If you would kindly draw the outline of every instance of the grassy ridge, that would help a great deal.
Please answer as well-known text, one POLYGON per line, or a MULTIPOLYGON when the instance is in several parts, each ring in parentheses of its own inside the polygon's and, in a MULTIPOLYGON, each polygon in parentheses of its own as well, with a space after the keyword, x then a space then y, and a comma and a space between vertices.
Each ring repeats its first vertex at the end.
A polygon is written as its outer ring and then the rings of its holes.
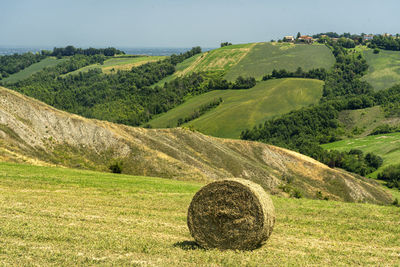
POLYGON ((16 73, 11 75, 5 79, 2 80, 6 83, 13 83, 27 78, 37 72, 47 67, 51 67, 56 65, 68 59, 62 58, 64 59, 57 59, 53 57, 48 57, 43 60, 28 67, 16 73))
POLYGON ((321 96, 323 83, 322 81, 306 79, 279 79, 259 83, 253 88, 245 90, 223 90, 213 91, 190 99, 183 104, 150 121, 150 125, 156 128, 175 127, 179 118, 183 118, 191 113, 200 106, 211 102, 215 99, 221 97, 224 101, 216 108, 208 112, 199 118, 186 124, 192 125, 198 130, 203 133, 219 137, 238 138, 242 130, 252 127, 276 115, 282 114, 301 107, 317 102, 321 96))
POLYGON ((326 149, 333 149, 341 151, 348 151, 351 149, 359 149, 365 152, 372 152, 382 157, 384 160, 383 166, 371 175, 373 178, 383 168, 388 165, 393 164, 400 164, 400 133, 392 133, 390 134, 384 134, 378 135, 368 136, 357 138, 352 138, 332 143, 321 145, 326 149))
POLYGON ((397 265, 399 260, 399 236, 398 217, 399 209, 392 206, 383 206, 300 199, 273 198, 277 216, 275 230, 265 246, 252 252, 205 250, 199 248, 194 244, 186 225, 187 208, 193 196, 201 184, 155 178, 108 174, 67 169, 0 163, 0 265, 55 265, 59 266, 98 265, 214 266, 263 266, 268 265, 299 266, 310 265, 323 266, 354 265, 397 265))
POLYGON ((369 66, 370 66, 367 75, 364 76, 363 79, 368 82, 377 90, 388 88, 400 82, 400 51, 387 51, 383 50, 378 54, 374 54, 372 49, 364 50, 364 56, 366 59, 369 66))
POLYGON ((233 80, 240 76, 250 76, 259 79, 266 74, 271 73, 273 69, 285 69, 289 71, 294 71, 299 67, 303 68, 303 70, 309 70, 315 68, 323 68, 327 69, 331 68, 335 61, 335 59, 330 50, 325 45, 297 45, 285 43, 257 43, 244 58, 227 72, 226 77, 229 80, 233 80))

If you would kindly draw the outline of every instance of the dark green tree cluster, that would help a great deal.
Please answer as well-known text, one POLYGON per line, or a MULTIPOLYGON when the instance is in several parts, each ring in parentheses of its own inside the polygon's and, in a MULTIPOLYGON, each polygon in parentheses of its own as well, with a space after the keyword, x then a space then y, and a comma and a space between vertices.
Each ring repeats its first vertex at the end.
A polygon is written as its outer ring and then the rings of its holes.
POLYGON ((33 64, 38 62, 44 59, 46 56, 42 54, 38 53, 35 54, 28 52, 29 53, 8 55, 0 56, 0 80, 7 77, 12 74, 16 73, 28 67, 33 64))
POLYGON ((382 171, 382 172, 378 174, 378 179, 380 179, 386 181, 388 187, 391 188, 396 188, 400 189, 400 165, 391 165, 387 167, 382 171))
POLYGON ((90 56, 97 55, 112 56, 121 54, 125 54, 124 52, 113 47, 96 49, 98 48, 87 48, 89 49, 75 48, 74 46, 70 45, 63 48, 57 48, 56 46, 50 54, 52 56, 61 57, 66 56, 83 55, 90 56))
POLYGON ((319 40, 322 43, 329 42, 331 38, 333 38, 337 39, 340 43, 344 44, 344 47, 351 48, 355 47, 352 45, 363 44, 364 42, 363 37, 365 34, 363 33, 359 35, 360 34, 355 34, 347 33, 339 34, 335 32, 328 32, 324 33, 321 33, 313 35, 312 37, 319 40), (349 40, 351 41, 349 43, 348 39, 349 40))
POLYGON ((334 44, 331 47, 333 53, 336 59, 336 62, 333 68, 329 73, 325 81, 325 84, 323 90, 323 96, 327 98, 332 98, 336 96, 349 95, 358 95, 371 93, 373 90, 372 86, 366 82, 361 80, 361 77, 365 74, 368 69, 368 65, 366 61, 360 53, 350 52, 341 46, 334 44))
POLYGON ((396 126, 391 126, 387 124, 382 124, 384 125, 380 125, 373 129, 371 133, 368 135, 374 135, 385 134, 389 133, 400 132, 400 127, 396 126))
POLYGON ((224 42, 220 44, 220 47, 223 47, 232 45, 232 43, 228 42, 224 42))
POLYGON ((256 79, 253 77, 247 77, 245 78, 241 76, 240 76, 234 81, 236 82, 230 82, 220 77, 211 77, 209 80, 208 88, 211 90, 216 90, 235 89, 248 89, 254 87, 256 84, 256 79))
POLYGON ((178 55, 175 54, 171 55, 169 59, 167 60, 170 60, 171 64, 175 65, 184 61, 184 60, 189 58, 197 54, 203 53, 202 52, 201 47, 197 46, 198 47, 194 47, 190 50, 186 52, 182 53, 178 55))
POLYGON ((391 36, 375 35, 369 44, 369 47, 372 48, 378 48, 384 50, 400 51, 400 38, 391 36))
POLYGON ((177 126, 181 126, 183 124, 193 120, 201 116, 211 109, 213 109, 222 103, 222 99, 221 97, 217 99, 214 99, 212 102, 201 105, 200 107, 194 110, 191 114, 184 118, 179 118, 177 122, 177 126))
POLYGON ((266 80, 284 78, 294 78, 292 77, 299 78, 307 78, 314 79, 325 80, 327 76, 327 72, 325 69, 321 68, 312 69, 308 71, 304 71, 300 66, 295 72, 291 72, 284 69, 278 70, 274 69, 271 74, 264 75, 262 79, 265 81, 266 80))
POLYGON ((383 159, 380 157, 372 153, 367 153, 366 155, 360 150, 353 149, 348 152, 341 152, 333 150, 331 151, 325 151, 321 161, 331 167, 337 167, 342 168, 348 171, 356 173, 364 176, 377 170, 383 163, 383 159))

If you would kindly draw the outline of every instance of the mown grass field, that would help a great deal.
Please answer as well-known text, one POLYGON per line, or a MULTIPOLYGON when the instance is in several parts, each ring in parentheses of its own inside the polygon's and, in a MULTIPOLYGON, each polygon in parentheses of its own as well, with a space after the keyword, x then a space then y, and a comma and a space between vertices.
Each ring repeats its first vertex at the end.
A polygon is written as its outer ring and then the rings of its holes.
POLYGON ((176 72, 173 74, 168 76, 161 80, 157 83, 151 86, 152 87, 158 86, 162 86, 167 82, 169 82, 180 76, 182 76, 182 73, 193 64, 194 64, 194 62, 198 61, 200 57, 201 57, 205 54, 203 52, 202 54, 198 54, 191 57, 187 59, 182 62, 177 64, 175 67, 176 72))
POLYGON ((191 266, 323 266, 375 265, 400 266, 400 235, 399 208, 388 206, 273 197, 277 215, 275 228, 266 245, 254 251, 230 251, 204 250, 196 246, 186 226, 187 209, 194 194, 203 185, 193 182, 182 182, 157 178, 129 176, 59 168, 0 163, 0 265, 25 266, 74 266, 78 265, 191 266))
POLYGON ((247 55, 256 44, 254 43, 250 43, 248 44, 239 44, 235 45, 227 46, 202 53, 194 56, 177 65, 175 73, 165 78, 153 86, 162 86, 166 82, 168 82, 178 77, 184 76, 194 72, 218 72, 225 73, 227 72, 242 59, 247 55))
POLYGON ((51 67, 56 65, 66 60, 65 58, 59 59, 54 58, 56 57, 48 57, 41 61, 34 64, 24 69, 23 70, 11 75, 5 79, 2 80, 6 83, 13 83, 27 78, 37 72, 47 67, 51 67))
POLYGON ((386 166, 393 164, 400 164, 400 133, 391 133, 389 134, 385 134, 368 136, 357 138, 352 138, 340 141, 322 145, 323 148, 328 149, 332 149, 342 151, 348 151, 351 149, 359 149, 367 153, 372 152, 382 157, 384 160, 383 166, 381 167, 375 172, 370 175, 371 177, 375 177, 380 170, 386 166))
POLYGON ((303 68, 303 70, 309 70, 315 68, 324 68, 328 70, 333 66, 335 59, 329 48, 324 45, 304 45, 284 43, 257 43, 241 61, 237 64, 230 68, 225 77, 229 80, 233 80, 240 76, 250 76, 260 80, 264 75, 269 74, 275 69, 285 69, 289 71, 294 71, 299 67, 303 68))
POLYGON ((191 98, 181 105, 157 117, 148 123, 155 128, 175 127, 179 118, 183 118, 187 116, 200 106, 211 102, 220 97, 224 100, 219 106, 203 115, 197 119, 187 123, 186 125, 193 125, 195 129, 203 133, 219 137, 234 138, 238 138, 243 130, 250 128, 274 116, 318 102, 322 94, 323 81, 307 79, 278 79, 258 83, 254 88, 243 90, 220 90, 214 91, 198 96, 191 98))
POLYGON ((400 51, 389 51, 381 50, 379 54, 374 54, 372 49, 368 49, 364 51, 364 57, 366 58, 369 68, 367 75, 364 76, 363 79, 368 82, 377 90, 385 89, 390 87, 396 84, 400 83, 400 51))
POLYGON ((119 70, 130 70, 134 67, 142 65, 147 63, 156 61, 161 60, 165 58, 165 56, 132 56, 134 57, 128 56, 118 56, 105 60, 103 65, 98 64, 94 64, 84 67, 72 72, 71 72, 66 75, 71 75, 76 74, 80 72, 87 72, 92 69, 101 69, 103 73, 108 74, 115 72, 119 70))

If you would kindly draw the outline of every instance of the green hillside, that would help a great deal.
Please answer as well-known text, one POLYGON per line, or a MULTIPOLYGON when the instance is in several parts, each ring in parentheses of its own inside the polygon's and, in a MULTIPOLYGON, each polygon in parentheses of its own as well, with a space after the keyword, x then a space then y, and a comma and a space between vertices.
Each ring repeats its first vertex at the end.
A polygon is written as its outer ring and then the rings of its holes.
POLYGON ((28 67, 24 69, 23 70, 11 75, 3 80, 6 83, 13 83, 27 78, 33 74, 47 67, 51 67, 56 65, 66 60, 66 58, 58 59, 54 57, 48 57, 43 60, 28 67))
POLYGON ((226 73, 225 78, 229 80, 234 80, 239 76, 251 76, 260 79, 266 74, 271 73, 273 69, 286 69, 294 72, 299 66, 306 70, 317 68, 324 68, 329 69, 334 64, 335 60, 330 50, 325 45, 299 45, 284 43, 251 43, 249 44, 243 44, 227 46, 206 52, 188 59, 177 65, 177 72, 161 81, 156 85, 161 85, 177 77, 186 75, 195 72, 217 72, 226 73))
POLYGON ((266 245, 252 252, 205 250, 198 248, 189 233, 186 223, 187 210, 192 197, 202 184, 155 178, 111 174, 60 168, 20 165, 0 162, 0 265, 11 266, 75 266, 79 265, 130 266, 235 266, 239 265, 254 266, 276 265, 295 266, 313 265, 318 266, 361 265, 397 265, 399 258, 398 254, 400 230, 398 223, 399 207, 385 206, 302 199, 290 199, 272 196, 277 216, 274 230, 266 245))
POLYGON ((341 151, 348 151, 351 149, 359 149, 365 152, 372 152, 382 157, 384 160, 383 166, 371 175, 374 176, 383 168, 388 165, 400 163, 400 133, 391 133, 389 134, 385 134, 368 136, 357 138, 353 138, 340 141, 332 143, 321 145, 327 149, 333 149, 341 151))
POLYGON ((372 132, 376 127, 384 125, 400 126, 400 121, 396 118, 385 117, 385 114, 380 106, 376 106, 368 108, 353 110, 347 110, 339 112, 339 120, 343 125, 347 135, 352 135, 358 137, 362 137, 366 136, 372 132))
POLYGON ((324 45, 304 45, 285 43, 257 43, 242 60, 235 65, 227 72, 226 77, 229 80, 233 80, 240 76, 251 76, 260 79, 266 74, 271 73, 273 69, 285 69, 289 71, 294 71, 299 67, 303 68, 303 70, 309 70, 315 68, 322 68, 329 69, 333 66, 335 59, 329 48, 324 45))
POLYGON ((391 51, 381 50, 379 54, 374 54, 372 49, 364 50, 364 56, 367 61, 369 68, 367 75, 364 76, 363 79, 370 83, 376 90, 386 89, 396 84, 400 83, 400 51, 391 51))
POLYGON ((155 128, 175 127, 179 118, 183 118, 190 114, 200 106, 210 102, 217 98, 221 97, 223 101, 218 107, 208 112, 199 118, 188 123, 201 132, 207 134, 220 137, 238 138, 242 130, 252 127, 276 115, 283 114, 295 109, 314 103, 317 103, 322 94, 323 81, 307 79, 278 79, 258 83, 254 88, 243 90, 220 90, 214 91, 189 99, 183 104, 173 109, 150 121, 149 124, 155 128))

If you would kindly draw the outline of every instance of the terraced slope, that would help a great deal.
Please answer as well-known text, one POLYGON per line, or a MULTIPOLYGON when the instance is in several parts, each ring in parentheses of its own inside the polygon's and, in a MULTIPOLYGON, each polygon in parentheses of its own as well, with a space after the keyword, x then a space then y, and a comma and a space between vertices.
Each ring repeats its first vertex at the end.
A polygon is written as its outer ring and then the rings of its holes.
POLYGON ((60 59, 56 59, 55 57, 48 57, 43 60, 32 65, 16 73, 11 75, 5 79, 2 80, 3 82, 8 83, 13 83, 27 78, 37 72, 47 67, 51 67, 56 65, 68 59, 64 58, 60 59))
POLYGON ((318 102, 322 95, 323 81, 307 79, 278 79, 258 83, 254 88, 243 90, 219 90, 210 92, 190 99, 183 104, 165 113, 149 122, 152 127, 157 128, 175 127, 179 118, 184 118, 192 113, 201 106, 221 97, 223 101, 218 107, 208 112, 199 118, 188 123, 185 125, 193 125, 196 129, 205 134, 219 137, 234 138, 238 138, 243 130, 250 128, 274 116, 318 102))
POLYGON ((22 162, 45 165, 57 165, 106 171, 112 162, 119 161, 123 163, 123 173, 146 176, 156 176, 184 180, 207 181, 229 177, 240 177, 253 180, 273 194, 287 195, 282 188, 290 182, 289 188, 296 188, 304 197, 315 198, 319 191, 330 199, 357 202, 388 203, 392 201, 391 195, 385 191, 374 181, 356 177, 346 172, 332 169, 310 158, 288 150, 255 142, 215 138, 182 129, 153 130, 124 126, 103 121, 91 120, 57 110, 40 102, 4 88, 0 88, 0 160, 22 162))
POLYGON ((389 51, 381 50, 379 54, 374 54, 372 49, 364 50, 364 56, 366 59, 369 66, 368 74, 363 77, 363 79, 370 83, 376 90, 386 89, 396 84, 400 83, 400 51, 389 51))
POLYGON ((265 74, 271 73, 273 69, 285 69, 289 71, 295 71, 299 66, 304 70, 309 70, 315 68, 322 68, 329 69, 333 66, 335 59, 329 48, 324 45, 308 45, 284 43, 257 43, 241 61, 228 70, 225 77, 229 80, 233 80, 240 76, 250 76, 260 80, 265 74))
POLYGON ((155 178, 111 174, 61 168, 40 167, 0 162, 0 265, 7 266, 164 266, 271 266, 277 265, 288 266, 396 266, 399 261, 399 207, 303 199, 290 199, 272 196, 276 211, 276 222, 274 230, 266 245, 254 251, 224 251, 199 249, 190 235, 186 223, 187 209, 192 198, 203 184, 155 178))

